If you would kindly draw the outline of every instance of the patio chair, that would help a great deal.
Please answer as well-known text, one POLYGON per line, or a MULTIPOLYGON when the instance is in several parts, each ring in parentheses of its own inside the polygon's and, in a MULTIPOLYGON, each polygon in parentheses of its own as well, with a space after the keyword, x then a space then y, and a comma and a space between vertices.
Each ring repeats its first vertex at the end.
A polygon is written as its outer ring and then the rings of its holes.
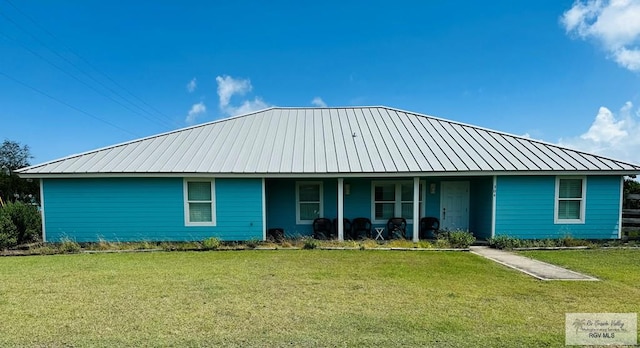
POLYGON ((438 218, 432 217, 423 217, 420 221, 419 231, 420 235, 420 239, 429 239, 436 238, 439 228, 440 224, 438 218))
POLYGON ((387 239, 406 239, 406 231, 407 223, 405 218, 399 217, 395 217, 389 219, 386 226, 387 230, 387 239))
POLYGON ((360 217, 352 220, 351 231, 352 231, 351 235, 352 239, 360 239, 371 238, 371 233, 372 225, 370 219, 364 217, 360 217))
MULTIPOLYGON (((351 232, 351 225, 352 225, 350 220, 346 218, 343 218, 343 238, 346 239, 352 239, 351 232)), ((338 219, 336 218, 337 219, 333 219, 333 232, 334 230, 333 237, 337 236, 338 232, 338 219)))
POLYGON ((324 218, 316 218, 313 222, 313 237, 316 239, 320 239, 324 240, 326 239, 330 239, 332 234, 332 223, 330 219, 324 218))

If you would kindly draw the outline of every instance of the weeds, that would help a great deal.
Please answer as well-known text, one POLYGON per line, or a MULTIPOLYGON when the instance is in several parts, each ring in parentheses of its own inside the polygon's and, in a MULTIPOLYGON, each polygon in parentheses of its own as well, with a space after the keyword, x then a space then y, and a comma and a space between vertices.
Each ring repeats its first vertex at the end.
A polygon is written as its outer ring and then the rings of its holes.
POLYGON ((59 250, 64 253, 76 253, 80 251, 81 249, 80 245, 76 242, 70 239, 65 237, 61 241, 59 245, 59 250))
POLYGON ((220 239, 216 237, 212 237, 205 239, 202 243, 204 249, 207 250, 216 250, 220 247, 221 243, 220 239))

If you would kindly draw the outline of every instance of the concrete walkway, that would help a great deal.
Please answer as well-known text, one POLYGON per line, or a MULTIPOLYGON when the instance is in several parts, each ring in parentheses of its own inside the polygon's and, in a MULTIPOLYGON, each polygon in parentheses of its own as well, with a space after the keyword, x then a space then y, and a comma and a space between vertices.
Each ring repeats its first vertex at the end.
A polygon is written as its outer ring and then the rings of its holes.
POLYGON ((493 261, 522 272, 541 280, 569 280, 596 281, 599 279, 576 272, 554 265, 505 251, 491 248, 484 246, 472 246, 470 249, 472 253, 484 257, 493 261))

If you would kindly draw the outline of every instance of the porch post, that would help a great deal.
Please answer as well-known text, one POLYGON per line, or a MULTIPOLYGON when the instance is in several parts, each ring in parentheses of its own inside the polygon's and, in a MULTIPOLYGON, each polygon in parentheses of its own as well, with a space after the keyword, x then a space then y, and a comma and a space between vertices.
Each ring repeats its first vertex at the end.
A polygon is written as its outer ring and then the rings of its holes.
POLYGON ((420 222, 419 199, 419 193, 420 188, 419 181, 419 177, 414 177, 413 180, 413 239, 412 237, 413 242, 419 242, 419 227, 420 222))
POLYGON ((337 207, 337 232, 339 241, 344 241, 344 225, 343 221, 344 215, 343 209, 344 205, 344 178, 338 178, 337 189, 337 200, 338 198, 337 207))

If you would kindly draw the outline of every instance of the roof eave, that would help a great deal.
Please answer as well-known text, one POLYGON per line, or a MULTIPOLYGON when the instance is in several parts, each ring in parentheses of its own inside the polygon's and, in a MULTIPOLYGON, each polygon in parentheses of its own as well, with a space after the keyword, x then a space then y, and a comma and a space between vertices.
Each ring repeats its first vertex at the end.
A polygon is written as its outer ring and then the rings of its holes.
POLYGON ((298 173, 213 173, 201 172, 197 173, 175 172, 143 172, 97 173, 17 173, 21 178, 38 179, 103 178, 143 178, 166 177, 177 177, 181 178, 190 177, 245 178, 348 178, 423 177, 458 177, 481 176, 531 176, 584 175, 610 175, 621 176, 640 175, 640 167, 636 170, 581 170, 569 171, 565 170, 559 171, 450 171, 428 172, 354 172, 298 173))

